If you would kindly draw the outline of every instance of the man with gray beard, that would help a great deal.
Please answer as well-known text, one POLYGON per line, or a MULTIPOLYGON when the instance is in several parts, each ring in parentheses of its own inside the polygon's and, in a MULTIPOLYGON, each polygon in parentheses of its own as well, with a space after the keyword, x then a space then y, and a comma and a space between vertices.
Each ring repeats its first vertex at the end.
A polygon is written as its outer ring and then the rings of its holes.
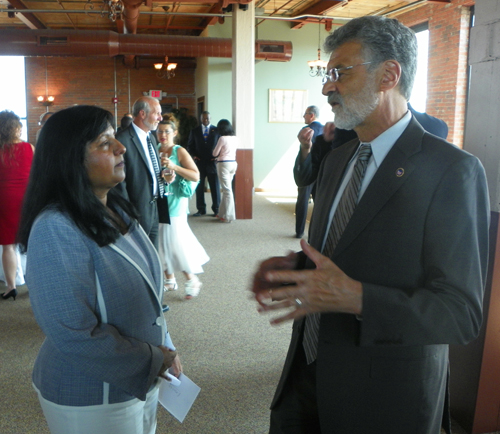
POLYGON ((260 264, 254 277, 252 289, 261 312, 282 312, 271 324, 294 320, 291 342, 280 381, 271 408, 270 434, 368 434, 439 434, 445 407, 449 344, 466 344, 478 335, 482 319, 482 304, 488 257, 489 202, 484 169, 477 158, 424 130, 408 109, 407 101, 410 95, 416 69, 417 50, 415 34, 396 20, 373 15, 352 20, 329 35, 324 49, 331 54, 323 89, 334 112, 336 127, 354 130, 359 137, 330 152, 323 161, 318 174, 316 198, 310 229, 309 244, 301 240, 301 252, 268 259, 260 264))

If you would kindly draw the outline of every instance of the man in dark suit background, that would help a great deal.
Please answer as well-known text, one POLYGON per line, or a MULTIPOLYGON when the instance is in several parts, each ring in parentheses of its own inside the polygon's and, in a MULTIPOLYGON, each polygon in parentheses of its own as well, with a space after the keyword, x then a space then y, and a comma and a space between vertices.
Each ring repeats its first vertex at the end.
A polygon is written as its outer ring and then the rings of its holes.
MULTIPOLYGON (((162 119, 159 101, 151 97, 141 97, 134 102, 132 113, 133 117, 133 123, 118 133, 115 137, 128 149, 124 155, 126 179, 116 187, 137 209, 140 215, 139 222, 154 245, 158 250, 158 240, 159 220, 158 201, 162 201, 162 208, 161 223, 169 223, 168 208, 168 202, 160 193, 161 187, 155 167, 161 169, 161 163, 157 152, 156 139, 150 132, 155 130, 162 119), (151 142, 152 154, 147 140, 151 142), (153 155, 156 161, 151 160, 153 155)), ((165 178, 169 183, 174 179, 165 178)))
POLYGON ((216 161, 212 154, 219 138, 219 135, 216 127, 210 124, 210 113, 207 111, 203 111, 200 117, 201 124, 190 132, 188 143, 188 150, 193 158, 200 172, 200 181, 196 190, 196 204, 198 212, 192 216, 197 217, 206 214, 205 191, 205 179, 207 179, 210 187, 212 202, 212 209, 215 217, 218 214, 220 201, 220 186, 217 174, 216 161))
MULTIPOLYGON (((343 130, 335 127, 334 122, 327 122, 324 127, 323 133, 315 138, 313 143, 313 133, 305 128, 299 132, 298 138, 301 145, 301 149, 295 163, 294 172, 294 177, 296 184, 300 187, 309 185, 316 181, 320 166, 322 161, 330 151, 357 137, 355 130, 343 130)), ((442 120, 426 113, 418 112, 408 103, 408 108, 417 120, 426 131, 439 137, 446 139, 448 134, 448 125, 442 120)), ((315 189, 312 192, 314 198, 315 189)))
MULTIPOLYGON (((296 238, 300 238, 303 236, 305 227, 309 200, 314 186, 314 182, 306 185, 298 185, 298 195, 295 210, 296 220, 296 224, 295 228, 296 238)), ((307 126, 302 128, 302 130, 307 129, 312 130, 311 142, 314 143, 315 138, 323 132, 323 126, 317 119, 319 116, 319 109, 316 105, 307 107, 303 116, 307 126)), ((299 152, 294 167, 294 178, 296 172, 302 158, 303 148, 304 146, 301 142, 299 152)))
POLYGON ((449 344, 466 344, 478 335, 482 319, 482 304, 488 256, 489 201, 484 170, 478 159, 424 130, 408 109, 407 103, 416 71, 417 46, 414 33, 396 20, 375 16, 353 19, 326 38, 325 49, 331 54, 323 90, 334 113, 337 128, 356 131, 358 137, 330 152, 321 163, 308 244, 301 239, 302 252, 268 259, 261 264, 254 278, 253 289, 261 311, 287 311, 271 323, 294 320, 292 338, 282 374, 271 408, 271 433, 346 434, 385 433, 439 434, 445 406, 449 344))

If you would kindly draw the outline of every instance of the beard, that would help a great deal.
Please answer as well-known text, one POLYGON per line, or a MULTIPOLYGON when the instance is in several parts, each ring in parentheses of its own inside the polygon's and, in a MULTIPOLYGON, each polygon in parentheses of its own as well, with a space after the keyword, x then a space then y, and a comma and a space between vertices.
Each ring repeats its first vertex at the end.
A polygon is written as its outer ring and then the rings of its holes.
POLYGON ((159 122, 156 122, 156 121, 152 123, 150 122, 146 119, 144 119, 143 123, 147 126, 150 131, 155 131, 157 128, 159 122))
POLYGON ((344 97, 336 92, 331 92, 328 96, 328 104, 337 103, 332 110, 335 115, 334 123, 337 128, 348 130, 352 130, 363 122, 375 109, 378 105, 380 99, 376 91, 375 77, 373 77, 362 90, 355 94, 348 95, 344 97))

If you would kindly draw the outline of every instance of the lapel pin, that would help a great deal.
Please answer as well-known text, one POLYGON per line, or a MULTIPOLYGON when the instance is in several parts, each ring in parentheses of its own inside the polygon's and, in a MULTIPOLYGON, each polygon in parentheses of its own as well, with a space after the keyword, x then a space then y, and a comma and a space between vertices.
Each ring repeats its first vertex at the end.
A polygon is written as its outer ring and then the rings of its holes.
POLYGON ((404 169, 402 168, 398 168, 396 171, 396 176, 398 177, 402 177, 404 174, 404 169))

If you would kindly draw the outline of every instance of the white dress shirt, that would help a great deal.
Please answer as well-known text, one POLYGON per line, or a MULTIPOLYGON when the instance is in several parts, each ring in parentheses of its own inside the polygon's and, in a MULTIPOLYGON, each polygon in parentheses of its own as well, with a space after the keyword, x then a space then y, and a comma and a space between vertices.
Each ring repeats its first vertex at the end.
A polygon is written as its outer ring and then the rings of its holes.
POLYGON ((332 206, 329 217, 329 222, 322 248, 323 248, 327 238, 331 222, 336 209, 344 191, 352 175, 354 168, 354 163, 356 160, 362 144, 371 144, 372 154, 368 163, 365 174, 362 181, 358 202, 360 200, 378 169, 387 155, 408 125, 413 115, 408 111, 400 120, 369 143, 361 142, 357 150, 348 164, 341 184, 332 206))
MULTIPOLYGON (((158 188, 158 183, 156 175, 153 164, 151 160, 150 154, 147 142, 147 138, 149 134, 140 128, 133 122, 131 122, 138 136, 143 148, 148 164, 149 169, 153 179, 153 190, 152 192, 153 196, 157 196, 158 188)), ((162 166, 158 160, 158 167, 162 166)))

